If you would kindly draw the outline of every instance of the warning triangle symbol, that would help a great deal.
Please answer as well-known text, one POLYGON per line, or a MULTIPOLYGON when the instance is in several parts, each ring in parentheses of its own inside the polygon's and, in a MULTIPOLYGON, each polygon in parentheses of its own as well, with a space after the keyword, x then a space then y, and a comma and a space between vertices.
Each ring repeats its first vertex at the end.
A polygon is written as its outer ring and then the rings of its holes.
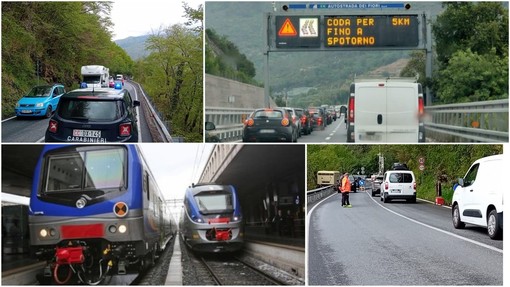
POLYGON ((289 18, 287 18, 280 29, 278 33, 278 36, 296 36, 297 34, 297 32, 289 18))

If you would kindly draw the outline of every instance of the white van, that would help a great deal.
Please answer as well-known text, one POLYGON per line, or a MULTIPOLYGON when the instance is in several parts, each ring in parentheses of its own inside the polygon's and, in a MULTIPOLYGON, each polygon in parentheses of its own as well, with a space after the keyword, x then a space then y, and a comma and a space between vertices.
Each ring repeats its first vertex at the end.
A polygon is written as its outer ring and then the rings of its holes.
POLYGON ((493 239, 498 239, 502 236, 503 222, 503 192, 506 188, 502 181, 505 177, 504 170, 506 170, 503 159, 503 155, 496 155, 482 158, 474 162, 464 177, 459 179, 458 184, 455 189, 452 200, 452 219, 454 227, 458 229, 464 228, 466 223, 484 227, 488 229, 488 235, 493 239))
POLYGON ((415 176, 413 172, 409 170, 398 170, 392 170, 385 172, 382 183, 380 188, 381 200, 386 203, 394 199, 406 199, 407 202, 416 203, 416 183, 415 176))
POLYGON ((347 115, 348 124, 347 137, 347 142, 397 142, 402 143, 425 142, 424 127, 422 120, 424 105, 423 91, 421 85, 413 78, 388 78, 386 79, 358 79, 352 84, 351 84, 347 115))

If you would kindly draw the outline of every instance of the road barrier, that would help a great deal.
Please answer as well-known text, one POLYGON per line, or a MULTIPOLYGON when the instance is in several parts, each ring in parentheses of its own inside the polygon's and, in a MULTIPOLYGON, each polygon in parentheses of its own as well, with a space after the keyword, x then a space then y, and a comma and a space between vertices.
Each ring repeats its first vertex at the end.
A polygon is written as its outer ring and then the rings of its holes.
POLYGON ((443 105, 431 106, 425 107, 425 112, 429 121, 425 121, 425 133, 427 138, 434 141, 445 142, 508 142, 509 138, 508 129, 509 118, 508 113, 508 99, 500 100, 443 105))
POLYGON ((231 142, 238 141, 242 139, 242 133, 244 120, 254 111, 254 109, 240 108, 227 108, 213 107, 209 107, 205 109, 205 122, 213 122, 217 129, 213 131, 209 131, 210 135, 216 135, 220 140, 220 142, 231 142))
POLYGON ((307 204, 311 204, 324 198, 332 194, 337 192, 332 184, 329 186, 323 187, 312 190, 307 191, 307 204))

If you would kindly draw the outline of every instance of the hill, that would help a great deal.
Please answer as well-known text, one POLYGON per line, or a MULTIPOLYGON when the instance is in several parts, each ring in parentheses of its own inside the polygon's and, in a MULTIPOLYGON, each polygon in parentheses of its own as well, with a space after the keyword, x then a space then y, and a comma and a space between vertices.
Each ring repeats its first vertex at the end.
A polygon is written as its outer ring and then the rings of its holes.
POLYGON ((149 54, 145 49, 145 42, 149 37, 151 35, 141 35, 143 36, 139 36, 129 37, 124 39, 116 40, 115 43, 123 49, 124 49, 129 56, 135 61, 141 58, 145 57, 149 54))

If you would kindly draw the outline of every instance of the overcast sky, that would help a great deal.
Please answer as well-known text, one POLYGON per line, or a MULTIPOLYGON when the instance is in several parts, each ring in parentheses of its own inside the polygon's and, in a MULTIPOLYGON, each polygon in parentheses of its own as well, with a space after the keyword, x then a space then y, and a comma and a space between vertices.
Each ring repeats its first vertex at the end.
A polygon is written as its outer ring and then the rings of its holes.
POLYGON ((152 31, 157 31, 161 27, 168 27, 179 23, 183 23, 188 20, 183 17, 184 11, 182 7, 185 1, 190 7, 197 9, 199 5, 204 3, 204 0, 196 0, 176 1, 168 0, 164 1, 158 0, 146 0, 142 1, 124 0, 118 0, 113 3, 111 14, 111 18, 114 24, 113 40, 123 39, 132 36, 138 36, 152 33, 152 31))
POLYGON ((140 146, 159 187, 163 194, 166 200, 177 199, 183 199, 185 190, 192 182, 197 183, 204 166, 214 145, 210 144, 187 143, 183 144, 141 143, 140 146))

